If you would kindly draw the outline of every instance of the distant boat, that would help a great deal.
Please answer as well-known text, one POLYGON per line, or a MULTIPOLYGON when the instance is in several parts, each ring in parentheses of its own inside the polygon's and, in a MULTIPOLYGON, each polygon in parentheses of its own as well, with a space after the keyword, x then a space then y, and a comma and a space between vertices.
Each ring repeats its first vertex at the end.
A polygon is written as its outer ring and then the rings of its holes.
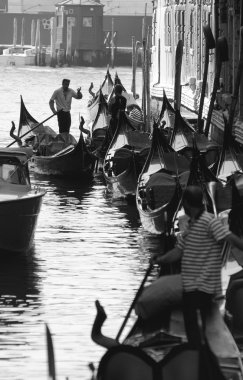
POLYGON ((34 48, 25 49, 21 46, 17 47, 10 47, 6 49, 3 49, 3 53, 0 56, 0 66, 18 66, 35 65, 35 61, 36 57, 35 50, 34 48))
POLYGON ((19 252, 28 251, 32 245, 38 217, 45 192, 39 188, 32 188, 30 182, 28 166, 28 158, 25 152, 20 149, 6 148, 0 148, 0 232, 0 249, 1 253, 4 251, 19 252))

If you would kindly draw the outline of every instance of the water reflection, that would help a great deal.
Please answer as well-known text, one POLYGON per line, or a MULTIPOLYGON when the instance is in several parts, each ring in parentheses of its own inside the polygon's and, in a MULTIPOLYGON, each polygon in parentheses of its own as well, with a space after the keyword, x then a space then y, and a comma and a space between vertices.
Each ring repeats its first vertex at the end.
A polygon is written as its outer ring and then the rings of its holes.
POLYGON ((107 201, 110 206, 110 207, 117 208, 122 215, 127 219, 127 224, 123 227, 125 228, 134 230, 134 232, 137 232, 141 224, 139 218, 139 216, 135 202, 131 203, 128 204, 126 200, 112 200, 112 197, 108 194, 106 194, 107 201))
MULTIPOLYGON (((87 364, 91 361, 98 362, 103 350, 91 341, 90 334, 95 314, 94 300, 100 299, 109 314, 109 320, 106 325, 107 335, 115 336, 124 316, 144 275, 150 254, 150 245, 155 248, 156 244, 143 232, 134 206, 125 204, 114 204, 106 194, 106 187, 101 173, 97 173, 91 181, 67 181, 31 174, 32 184, 42 186, 46 191, 37 224, 33 249, 28 256, 1 257, 0 276, 0 304, 1 320, 0 329, 1 377, 5 380, 40 380, 47 378, 46 348, 44 322, 48 323, 54 339, 58 378, 88 379, 90 374, 87 364)), ((74 102, 72 106, 72 132, 74 137, 79 136, 78 123, 80 111, 87 121, 88 115, 86 108, 89 95, 90 76, 96 85, 102 83, 106 70, 90 68, 62 68, 55 70, 48 68, 27 68, 4 70, 0 69, 5 89, 2 93, 2 104, 7 105, 11 103, 12 107, 3 107, 1 122, 8 127, 2 129, 1 140, 4 147, 10 142, 9 131, 10 120, 19 120, 19 94, 21 93, 30 113, 40 121, 50 114, 48 100, 53 92, 52 85, 46 86, 47 81, 58 87, 61 78, 68 76, 72 83, 77 83, 77 78, 81 80, 84 98, 81 102, 74 102), (23 86, 25 79, 31 83, 31 91, 29 86, 23 86), (36 98, 35 94, 41 95, 36 98)), ((119 68, 118 72, 126 89, 130 86, 132 73, 130 68, 119 68)), ((48 125, 57 131, 57 120, 53 117, 48 125)))
POLYGON ((1 254, 0 277, 0 294, 1 300, 5 302, 8 298, 8 303, 12 298, 13 305, 17 306, 18 302, 22 302, 28 298, 28 297, 33 295, 37 296, 39 293, 38 285, 39 281, 38 270, 38 265, 35 256, 34 248, 27 253, 11 253, 1 254))
POLYGON ((77 179, 73 178, 68 179, 56 177, 52 177, 39 174, 34 173, 36 174, 32 174, 32 182, 39 185, 39 186, 44 187, 49 191, 51 191, 62 198, 71 197, 75 197, 81 199, 84 194, 91 191, 93 187, 94 182, 94 178, 82 180, 77 179))

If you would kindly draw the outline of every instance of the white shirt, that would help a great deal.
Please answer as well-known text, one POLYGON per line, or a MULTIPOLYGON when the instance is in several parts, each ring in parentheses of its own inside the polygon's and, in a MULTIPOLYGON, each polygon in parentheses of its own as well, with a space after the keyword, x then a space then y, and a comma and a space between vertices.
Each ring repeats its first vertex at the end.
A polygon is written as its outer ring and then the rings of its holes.
POLYGON ((71 106, 72 98, 78 99, 78 96, 76 92, 72 89, 68 88, 68 90, 64 92, 63 87, 59 88, 60 89, 55 90, 50 100, 52 100, 56 102, 56 106, 57 110, 58 111, 62 109, 63 111, 68 112, 71 110, 71 106))

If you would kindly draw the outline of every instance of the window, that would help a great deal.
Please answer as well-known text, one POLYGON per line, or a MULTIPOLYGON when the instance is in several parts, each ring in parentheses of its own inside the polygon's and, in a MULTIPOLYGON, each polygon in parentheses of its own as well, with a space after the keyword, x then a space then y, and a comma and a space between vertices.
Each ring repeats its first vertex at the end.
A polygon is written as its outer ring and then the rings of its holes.
POLYGON ((7 12, 7 0, 0 0, 0 12, 7 12))
POLYGON ((6 162, 0 164, 0 181, 6 182, 14 184, 19 184, 26 185, 27 183, 26 179, 22 170, 21 171, 21 167, 13 163, 9 162, 10 163, 6 162))
POLYGON ((170 11, 166 11, 165 14, 165 46, 171 46, 171 15, 170 11))
POLYGON ((57 27, 59 28, 63 28, 63 13, 61 14, 57 14, 57 27))
POLYGON ((83 17, 83 27, 86 27, 91 28, 93 25, 93 17, 83 17))
POLYGON ((175 12, 175 39, 176 45, 180 39, 181 40, 184 42, 185 21, 185 11, 180 9, 177 9, 175 12))
POLYGON ((194 47, 194 26, 195 14, 193 10, 192 9, 190 16, 190 20, 189 33, 190 45, 190 49, 193 49, 194 47))

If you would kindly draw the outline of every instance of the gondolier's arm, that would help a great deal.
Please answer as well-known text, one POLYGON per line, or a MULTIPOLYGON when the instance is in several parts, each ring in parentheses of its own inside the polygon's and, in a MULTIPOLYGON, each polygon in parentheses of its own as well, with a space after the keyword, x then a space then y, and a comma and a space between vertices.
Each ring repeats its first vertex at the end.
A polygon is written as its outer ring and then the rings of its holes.
POLYGON ((163 264, 172 263, 180 260, 182 256, 183 251, 178 247, 176 247, 174 248, 163 255, 161 253, 157 253, 152 256, 150 260, 151 263, 154 264, 163 264))
POLYGON ((57 112, 55 109, 54 104, 54 100, 51 99, 49 102, 50 109, 51 109, 54 114, 58 113, 57 112))
POLYGON ((82 99, 83 96, 81 92, 81 88, 80 86, 77 90, 77 99, 82 99))
MULTIPOLYGON (((232 233, 228 235, 227 235, 225 239, 228 243, 235 247, 236 247, 241 250, 243 251, 243 238, 237 236, 236 234, 232 233)), ((243 253, 242 251, 242 255, 243 257, 243 253)))

